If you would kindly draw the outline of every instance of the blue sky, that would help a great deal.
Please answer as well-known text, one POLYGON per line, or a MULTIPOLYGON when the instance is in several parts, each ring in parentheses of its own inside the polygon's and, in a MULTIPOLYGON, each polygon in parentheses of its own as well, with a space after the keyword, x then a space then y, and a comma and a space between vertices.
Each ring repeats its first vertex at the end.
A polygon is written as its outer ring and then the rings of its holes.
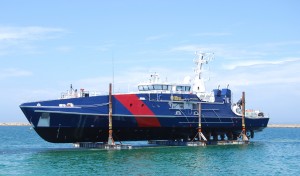
POLYGON ((300 123, 298 112, 300 96, 300 1, 225 1, 140 1, 54 1, 35 1, 31 0, 23 1, 11 0, 1 2, 0 11, 0 85, 1 97, 0 122, 26 122, 25 118, 18 106, 23 102, 59 98, 61 92, 66 91, 72 82, 74 88, 106 92, 114 71, 115 92, 121 92, 134 91, 136 86, 139 82, 144 81, 151 72, 159 72, 162 78, 172 82, 182 81, 185 76, 192 75, 194 52, 200 50, 215 53, 215 58, 210 65, 210 80, 207 84, 207 91, 219 86, 225 87, 229 84, 236 102, 242 91, 246 92, 247 108, 261 109, 271 117, 270 123, 300 123))

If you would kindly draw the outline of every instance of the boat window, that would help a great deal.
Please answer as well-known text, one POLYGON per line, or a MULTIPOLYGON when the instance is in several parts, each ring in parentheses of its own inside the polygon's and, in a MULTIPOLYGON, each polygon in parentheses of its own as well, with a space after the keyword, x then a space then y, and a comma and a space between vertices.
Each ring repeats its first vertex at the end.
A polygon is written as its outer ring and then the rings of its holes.
POLYGON ((168 86, 167 85, 163 85, 163 90, 168 90, 168 86))
POLYGON ((162 85, 154 85, 154 89, 157 90, 162 90, 162 85))
POLYGON ((194 107, 191 107, 195 110, 198 110, 199 106, 198 104, 193 104, 192 106, 194 107))
POLYGON ((176 91, 182 91, 183 90, 183 86, 176 86, 176 91))
POLYGON ((190 91, 191 87, 189 86, 176 86, 176 91, 190 91))
POLYGON ((141 86, 138 86, 138 90, 140 91, 144 91, 148 90, 148 87, 143 85, 139 85, 141 86))
POLYGON ((144 90, 143 86, 138 86, 138 90, 140 91, 144 90))
POLYGON ((143 89, 144 91, 148 90, 148 86, 145 86, 144 84, 143 89))
POLYGON ((152 85, 148 85, 148 90, 154 90, 154 86, 152 85))
POLYGON ((184 104, 182 103, 172 103, 171 107, 173 108, 171 109, 184 109, 184 104))
MULTIPOLYGON (((157 84, 159 85, 139 85, 138 88, 139 91, 143 91, 156 90, 167 90, 171 91, 172 90, 172 86, 170 85, 163 85, 157 84)), ((177 86, 177 91, 184 91, 186 89, 185 86, 177 86)), ((189 86, 188 88, 190 88, 189 86)))
POLYGON ((163 90, 171 90, 172 86, 170 85, 163 85, 163 90))

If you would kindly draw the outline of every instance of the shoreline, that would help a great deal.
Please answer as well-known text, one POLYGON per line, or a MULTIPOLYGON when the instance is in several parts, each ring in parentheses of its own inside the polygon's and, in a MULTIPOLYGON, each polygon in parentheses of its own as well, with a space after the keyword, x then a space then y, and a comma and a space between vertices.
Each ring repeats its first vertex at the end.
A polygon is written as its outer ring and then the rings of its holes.
POLYGON ((0 126, 31 126, 31 124, 25 122, 21 123, 23 122, 7 122, 3 123, 0 123, 0 126))
POLYGON ((268 126, 266 127, 271 128, 300 128, 300 124, 268 124, 268 126))
MULTIPOLYGON (((266 127, 271 128, 300 128, 300 124, 270 124, 266 127)), ((30 123, 22 122, 6 122, 4 123, 0 123, 0 126, 31 126, 31 124, 30 123)))

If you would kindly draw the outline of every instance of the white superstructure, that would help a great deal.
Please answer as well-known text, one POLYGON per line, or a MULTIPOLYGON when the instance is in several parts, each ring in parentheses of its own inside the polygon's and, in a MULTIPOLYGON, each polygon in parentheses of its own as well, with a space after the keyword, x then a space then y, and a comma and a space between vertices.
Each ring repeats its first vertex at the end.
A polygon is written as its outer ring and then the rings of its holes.
POLYGON ((209 79, 203 77, 204 67, 209 62, 214 59, 214 54, 212 53, 196 52, 196 57, 194 60, 195 65, 194 72, 195 74, 193 79, 189 81, 185 80, 184 83, 171 83, 161 82, 158 74, 157 73, 151 74, 149 81, 144 83, 139 83, 138 88, 139 92, 143 92, 160 93, 195 93, 202 101, 213 102, 215 101, 213 92, 206 92, 205 87, 205 81, 209 79))

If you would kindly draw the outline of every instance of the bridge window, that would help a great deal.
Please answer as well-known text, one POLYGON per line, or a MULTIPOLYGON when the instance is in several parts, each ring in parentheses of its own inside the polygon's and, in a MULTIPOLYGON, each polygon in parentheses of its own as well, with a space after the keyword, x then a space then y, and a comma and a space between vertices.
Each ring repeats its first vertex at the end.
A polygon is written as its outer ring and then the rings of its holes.
POLYGON ((169 85, 163 85, 163 90, 171 90, 172 87, 169 85))
MULTIPOLYGON (((138 88, 139 91, 143 91, 156 90, 169 90, 169 92, 172 88, 172 87, 171 85, 167 85, 158 84, 154 85, 139 85, 138 88)), ((183 87, 182 85, 181 87, 183 87)))
POLYGON ((176 86, 176 91, 190 91, 191 87, 189 86, 176 86))
POLYGON ((154 89, 157 90, 162 90, 162 85, 154 85, 154 89))
POLYGON ((183 91, 184 90, 184 86, 176 86, 176 91, 183 91))
POLYGON ((154 86, 152 85, 148 85, 148 90, 154 90, 154 86))
POLYGON ((141 91, 145 90, 144 89, 143 86, 138 86, 138 90, 141 91))

